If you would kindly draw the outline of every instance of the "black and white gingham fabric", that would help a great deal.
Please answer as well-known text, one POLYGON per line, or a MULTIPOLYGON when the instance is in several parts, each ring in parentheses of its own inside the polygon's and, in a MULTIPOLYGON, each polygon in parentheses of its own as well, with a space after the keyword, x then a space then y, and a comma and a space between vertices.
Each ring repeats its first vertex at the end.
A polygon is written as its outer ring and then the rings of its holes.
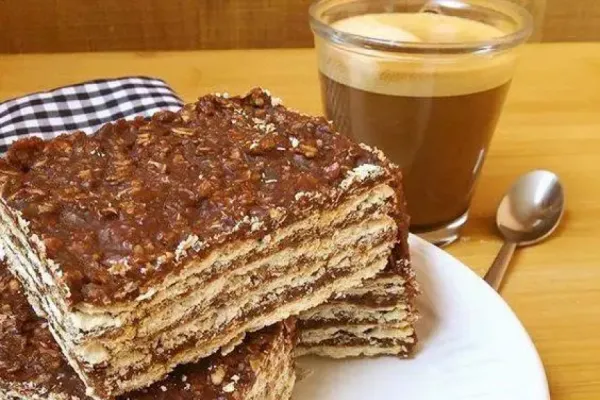
POLYGON ((63 133, 80 130, 90 134, 107 122, 139 115, 149 116, 161 109, 179 110, 184 103, 163 80, 146 77, 122 77, 124 78, 96 80, 77 84, 0 102, 0 154, 4 153, 12 142, 27 136, 39 136, 45 139, 55 137, 63 133))

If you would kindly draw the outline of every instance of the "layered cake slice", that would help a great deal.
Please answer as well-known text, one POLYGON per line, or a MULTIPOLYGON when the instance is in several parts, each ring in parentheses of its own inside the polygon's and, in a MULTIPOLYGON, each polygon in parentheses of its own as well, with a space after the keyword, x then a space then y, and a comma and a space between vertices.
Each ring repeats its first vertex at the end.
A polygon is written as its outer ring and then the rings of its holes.
POLYGON ((311 354, 336 358, 356 356, 393 355, 408 357, 413 354, 417 341, 414 323, 419 318, 414 302, 419 290, 410 263, 407 243, 408 223, 398 225, 403 233, 401 244, 394 249, 394 254, 386 269, 359 286, 333 296, 328 302, 300 314, 298 323, 299 333, 299 343, 295 354, 300 355, 311 354))
MULTIPOLYGON (((184 399, 191 400, 285 400, 290 398, 295 378, 293 358, 295 329, 293 321, 285 321, 248 335, 242 344, 225 356, 218 353, 197 363, 178 367, 166 379, 140 391, 124 395, 121 399, 138 400, 184 399)), ((48 329, 46 321, 36 316, 27 301, 20 284, 8 271, 5 265, 0 262, 0 399, 81 400, 88 399, 84 385, 66 361, 48 329)))
POLYGON ((93 397, 106 398, 148 386, 164 377, 178 365, 189 363, 240 342, 246 332, 252 332, 316 306, 383 270, 398 239, 399 172, 382 154, 334 132, 326 120, 289 111, 261 89, 242 97, 208 95, 176 112, 160 112, 148 120, 121 121, 106 125, 91 137, 78 132, 46 141, 31 139, 16 142, 0 162, 0 241, 6 250, 11 270, 20 279, 37 314, 46 316, 50 331, 93 397))

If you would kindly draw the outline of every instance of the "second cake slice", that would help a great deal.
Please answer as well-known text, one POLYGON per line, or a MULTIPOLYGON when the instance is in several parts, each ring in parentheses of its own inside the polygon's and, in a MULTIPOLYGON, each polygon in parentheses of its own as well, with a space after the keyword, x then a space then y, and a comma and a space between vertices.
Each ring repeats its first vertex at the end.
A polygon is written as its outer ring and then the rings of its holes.
POLYGON ((415 324, 418 318, 415 302, 419 289, 411 263, 408 240, 409 234, 409 219, 404 206, 401 193, 399 192, 400 205, 396 219, 398 230, 398 242, 394 248, 386 268, 374 277, 364 281, 361 285, 336 294, 326 303, 301 313, 299 317, 300 338, 296 352, 298 355, 311 354, 337 358, 365 355, 370 356, 387 354, 408 357, 414 353, 417 343, 415 324))
POLYGON ((341 292, 382 271, 398 239, 398 171, 378 152, 357 144, 334 132, 327 121, 287 110, 258 88, 245 97, 206 96, 177 113, 161 112, 148 121, 141 119, 107 125, 91 137, 78 132, 48 141, 30 139, 15 143, 0 164, 0 240, 6 251, 11 270, 20 279, 36 312, 46 317, 51 331, 66 357, 94 397, 105 398, 147 386, 159 380, 179 364, 189 363, 240 342, 245 332, 254 331, 324 302, 335 292, 341 292))

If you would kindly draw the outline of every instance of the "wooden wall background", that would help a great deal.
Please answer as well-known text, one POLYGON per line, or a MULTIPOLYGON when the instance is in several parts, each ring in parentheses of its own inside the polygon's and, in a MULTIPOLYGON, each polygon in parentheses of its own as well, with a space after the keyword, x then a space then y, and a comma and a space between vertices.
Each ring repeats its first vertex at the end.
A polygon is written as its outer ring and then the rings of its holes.
MULTIPOLYGON (((0 0, 0 53, 61 52, 115 50, 184 50, 188 49, 306 47, 312 46, 312 36, 308 28, 307 9, 312 0, 64 0, 0 0)), ((533 11, 537 24, 533 40, 556 41, 600 40, 600 0, 512 0, 523 2, 533 11)))

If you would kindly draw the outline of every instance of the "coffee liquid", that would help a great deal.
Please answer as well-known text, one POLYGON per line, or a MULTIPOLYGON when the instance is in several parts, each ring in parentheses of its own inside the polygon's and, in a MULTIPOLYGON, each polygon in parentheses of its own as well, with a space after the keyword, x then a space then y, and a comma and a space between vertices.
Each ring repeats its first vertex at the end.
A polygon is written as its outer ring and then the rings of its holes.
POLYGON ((326 113, 334 122, 339 131, 351 135, 359 141, 372 144, 385 150, 387 156, 402 166, 407 199, 413 227, 429 229, 461 216, 468 208, 474 184, 495 126, 509 83, 481 92, 465 95, 441 97, 416 97, 383 95, 352 88, 337 82, 321 74, 322 88, 325 96, 337 99, 326 104, 326 113))
MULTIPOLYGON (((326 115, 333 120, 338 130, 360 141, 380 148, 403 169, 405 189, 413 231, 427 231, 444 225, 459 217, 468 210, 476 179, 480 171, 510 83, 515 56, 507 53, 488 57, 477 55, 446 56, 410 55, 391 55, 369 50, 359 53, 351 52, 331 44, 317 42, 320 64, 320 75, 326 115)), ((432 14, 371 14, 339 21, 334 27, 354 33, 406 41, 428 41, 435 42, 485 39, 504 34, 496 28, 466 19, 432 14)))

